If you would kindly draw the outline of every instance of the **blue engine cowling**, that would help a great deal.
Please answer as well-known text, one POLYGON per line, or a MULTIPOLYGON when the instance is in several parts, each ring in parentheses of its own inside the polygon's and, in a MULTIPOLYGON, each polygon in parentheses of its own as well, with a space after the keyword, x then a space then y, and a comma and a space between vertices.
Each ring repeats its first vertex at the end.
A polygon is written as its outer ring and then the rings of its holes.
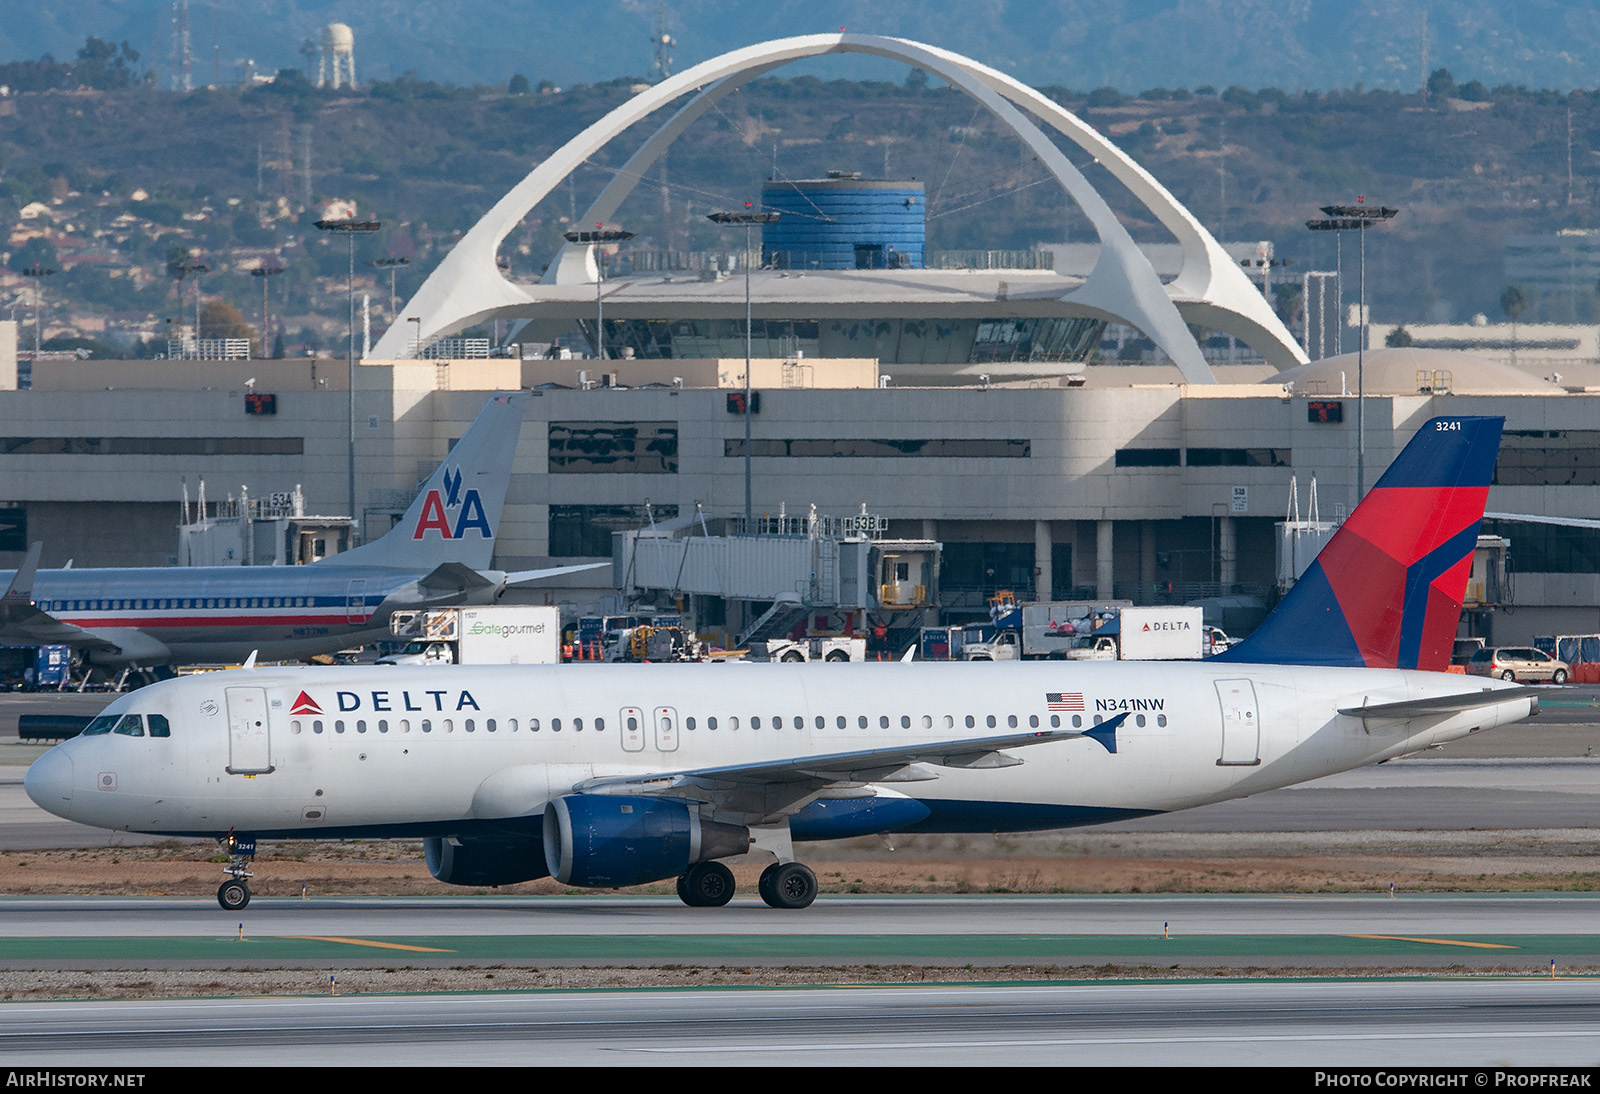
POLYGON ((425 861, 431 874, 437 879, 448 884, 468 886, 498 886, 538 879, 549 875, 542 841, 537 834, 528 837, 484 838, 428 838, 424 840, 425 861))
POLYGON ((750 835, 746 827, 702 820, 697 811, 684 802, 669 799, 576 794, 552 800, 546 807, 543 830, 545 855, 552 875, 561 883, 584 887, 618 888, 678 876, 694 863, 743 853, 749 849, 750 835))

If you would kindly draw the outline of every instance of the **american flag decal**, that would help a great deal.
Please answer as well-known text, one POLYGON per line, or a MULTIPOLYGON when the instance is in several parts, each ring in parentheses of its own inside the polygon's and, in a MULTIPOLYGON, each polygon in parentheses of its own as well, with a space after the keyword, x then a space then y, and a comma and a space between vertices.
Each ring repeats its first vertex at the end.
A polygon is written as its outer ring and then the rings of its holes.
POLYGON ((1083 712, 1085 709, 1083 693, 1046 693, 1047 707, 1051 712, 1083 712))

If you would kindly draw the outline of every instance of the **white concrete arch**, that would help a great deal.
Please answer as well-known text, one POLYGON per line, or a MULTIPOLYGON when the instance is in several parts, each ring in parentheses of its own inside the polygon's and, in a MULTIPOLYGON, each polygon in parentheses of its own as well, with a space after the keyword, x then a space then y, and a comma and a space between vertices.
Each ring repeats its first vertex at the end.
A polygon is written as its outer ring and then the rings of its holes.
MULTIPOLYGON (((1160 184, 1093 130, 1025 85, 958 55, 909 41, 869 35, 830 34, 780 40, 734 51, 686 70, 623 104, 581 132, 514 187, 461 240, 407 305, 404 316, 420 318, 423 340, 449 333, 495 315, 513 314, 537 295, 504 279, 494 262, 500 244, 526 214, 589 156, 642 119, 686 92, 702 89, 641 147, 585 213, 585 222, 608 220, 653 162, 688 125, 722 97, 760 75, 795 60, 835 52, 867 53, 897 60, 931 72, 979 101, 1023 140, 1092 221, 1102 240, 1100 259, 1085 284, 1061 297, 1079 312, 1132 323, 1151 337, 1193 383, 1214 379, 1187 330, 1180 307, 1201 308, 1218 321, 1207 324, 1237 333, 1273 362, 1298 363, 1304 360, 1291 336, 1209 234, 1160 184), (1179 280, 1166 288, 1096 190, 1037 127, 1011 103, 1024 105, 1102 161, 1184 243, 1185 263, 1179 280)), ((545 274, 544 283, 594 282, 597 272, 590 247, 564 247, 545 274)), ((374 357, 406 356, 404 324, 396 322, 373 349, 374 357)))

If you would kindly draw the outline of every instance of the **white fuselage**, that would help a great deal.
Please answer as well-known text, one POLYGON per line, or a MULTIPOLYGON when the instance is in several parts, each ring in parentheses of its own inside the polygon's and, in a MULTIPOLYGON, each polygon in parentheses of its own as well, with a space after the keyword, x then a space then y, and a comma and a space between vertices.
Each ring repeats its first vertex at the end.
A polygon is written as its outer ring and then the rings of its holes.
POLYGON ((27 791, 44 809, 85 824, 151 833, 295 837, 459 835, 540 814, 546 802, 595 777, 675 772, 928 742, 1014 735, 1032 728, 1084 728, 1127 711, 1112 754, 1092 739, 1073 739, 1013 749, 1018 767, 928 768, 938 778, 879 785, 878 793, 915 797, 933 810, 919 830, 1022 830, 1094 823, 1235 798, 1380 761, 1527 717, 1535 704, 1525 695, 1460 713, 1367 723, 1337 710, 1508 686, 1436 672, 1197 663, 1022 663, 774 664, 262 669, 215 673, 158 683, 115 701, 105 714, 161 715, 171 736, 107 732, 66 741, 35 763, 27 777, 27 791))

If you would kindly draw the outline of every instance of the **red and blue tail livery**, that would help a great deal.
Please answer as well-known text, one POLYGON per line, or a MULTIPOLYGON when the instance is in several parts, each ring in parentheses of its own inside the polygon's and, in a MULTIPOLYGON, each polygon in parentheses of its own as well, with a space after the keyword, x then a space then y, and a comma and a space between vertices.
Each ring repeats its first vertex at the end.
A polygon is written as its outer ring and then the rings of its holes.
POLYGON ((1414 669, 1443 672, 1449 664, 1477 538, 1496 461, 1504 419, 1499 417, 1439 417, 1426 422, 1260 628, 1221 658, 1241 662, 1414 669))

